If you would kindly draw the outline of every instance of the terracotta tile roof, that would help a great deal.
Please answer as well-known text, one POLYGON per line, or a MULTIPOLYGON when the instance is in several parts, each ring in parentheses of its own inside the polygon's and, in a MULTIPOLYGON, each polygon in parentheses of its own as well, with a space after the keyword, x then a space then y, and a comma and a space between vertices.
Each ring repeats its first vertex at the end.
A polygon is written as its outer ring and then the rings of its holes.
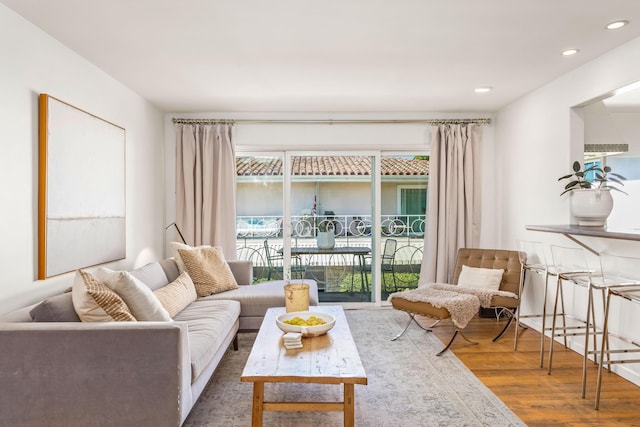
MULTIPOLYGON (((293 175, 298 176, 346 176, 369 175, 371 164, 369 156, 295 156, 293 160, 293 175)), ((236 161, 237 176, 267 176, 282 175, 282 163, 280 159, 269 158, 238 157, 236 161)), ((428 175, 429 171, 429 161, 416 159, 383 157, 381 161, 382 175, 393 176, 428 175)))

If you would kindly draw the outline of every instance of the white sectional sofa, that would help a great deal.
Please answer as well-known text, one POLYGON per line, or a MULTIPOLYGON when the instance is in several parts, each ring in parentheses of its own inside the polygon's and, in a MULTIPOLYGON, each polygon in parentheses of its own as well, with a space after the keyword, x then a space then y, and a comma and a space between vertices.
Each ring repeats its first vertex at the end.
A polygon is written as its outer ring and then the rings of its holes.
MULTIPOLYGON (((252 285, 252 264, 236 260, 228 263, 240 288, 196 299, 168 322, 81 322, 74 310, 71 293, 61 294, 0 317, 0 424, 19 426, 178 426, 182 424, 214 373, 220 361, 231 344, 237 349, 237 332, 257 330, 268 307, 284 306, 284 281, 275 281, 252 285)), ((173 282, 179 275, 176 262, 172 257, 129 272, 153 291, 173 282)), ((312 281, 304 281, 310 285, 310 305, 318 305, 317 285, 312 281)))

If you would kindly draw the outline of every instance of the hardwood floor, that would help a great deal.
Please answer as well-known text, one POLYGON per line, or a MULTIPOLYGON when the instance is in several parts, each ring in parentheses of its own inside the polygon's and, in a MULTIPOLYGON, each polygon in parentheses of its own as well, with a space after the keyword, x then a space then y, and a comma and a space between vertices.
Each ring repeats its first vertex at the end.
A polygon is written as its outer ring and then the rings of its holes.
MULTIPOLYGON (((539 367, 539 345, 540 333, 528 328, 521 333, 517 352, 513 352, 514 325, 497 344, 491 341, 504 326, 504 319, 497 323, 495 319, 475 317, 465 329, 465 335, 473 341, 478 341, 479 345, 471 345, 459 336, 449 349, 528 426, 587 426, 640 425, 640 387, 615 374, 604 373, 599 411, 593 410, 597 369, 595 363, 589 363, 586 399, 581 399, 582 357, 572 350, 565 349, 560 343, 555 343, 552 375, 548 375, 547 370, 539 367)), ((445 319, 433 332, 446 344, 455 330, 450 321, 445 319)), ((420 318, 420 323, 426 326, 434 321, 428 318, 420 318)))

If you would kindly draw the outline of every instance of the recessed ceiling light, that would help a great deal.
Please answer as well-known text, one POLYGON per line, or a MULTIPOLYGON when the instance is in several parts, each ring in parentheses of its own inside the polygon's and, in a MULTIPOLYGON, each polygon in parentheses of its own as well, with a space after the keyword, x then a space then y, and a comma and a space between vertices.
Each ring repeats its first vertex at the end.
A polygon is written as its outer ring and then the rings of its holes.
POLYGON ((477 93, 486 93, 491 91, 492 89, 492 87, 488 86, 481 86, 483 87, 478 87, 473 90, 477 93))
POLYGON ((615 21, 610 23, 606 25, 605 29, 610 30, 618 29, 623 27, 629 23, 629 21, 625 20, 618 20, 620 21, 615 21))
POLYGON ((579 51, 579 49, 571 48, 572 49, 567 49, 561 52, 562 55, 565 56, 571 56, 577 54, 579 51))

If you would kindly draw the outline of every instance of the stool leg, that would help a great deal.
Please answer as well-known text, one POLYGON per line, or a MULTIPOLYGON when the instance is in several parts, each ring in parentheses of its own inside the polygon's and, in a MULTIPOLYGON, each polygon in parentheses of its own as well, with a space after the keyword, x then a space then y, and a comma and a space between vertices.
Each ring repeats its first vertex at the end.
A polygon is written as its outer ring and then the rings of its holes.
POLYGON ((566 317, 565 313, 566 313, 564 302, 564 298, 563 294, 564 292, 562 282, 560 284, 560 295, 561 309, 561 313, 563 324, 563 337, 564 343, 565 349, 568 345, 566 333, 566 317))
POLYGON ((519 296, 516 311, 515 337, 514 338, 514 351, 517 351, 519 329, 520 325, 520 309, 522 297, 524 290, 524 283, 526 278, 525 273, 525 268, 521 268, 520 277, 519 296))
MULTIPOLYGON (((593 311, 593 289, 590 283, 588 289, 588 301, 586 323, 585 339, 584 350, 583 365, 582 382, 582 386, 581 397, 584 399, 586 395, 587 366, 589 352, 588 348, 589 344, 589 334, 590 324, 591 318, 595 319, 595 311, 593 311)), ((598 357, 595 348, 595 335, 594 337, 594 360, 597 362, 598 357)), ((595 331, 595 323, 594 325, 594 333, 595 331)))
POLYGON ((604 362, 604 356, 606 353, 608 357, 608 339, 606 338, 608 333, 608 318, 611 295, 611 292, 608 293, 605 306, 605 310, 603 328, 603 337, 601 345, 601 350, 597 376, 596 392, 595 403, 594 407, 597 411, 599 408, 600 397, 601 387, 602 373, 604 362))
POLYGON ((562 286, 561 282, 561 278, 558 273, 556 284, 556 291, 552 322, 551 333, 551 337, 549 353, 548 360, 548 374, 551 374, 552 365, 552 361, 554 341, 555 332, 557 320, 557 316, 558 300, 561 293, 562 286))
POLYGON ((547 309, 546 304, 548 292, 548 279, 549 277, 548 270, 545 270, 544 283, 543 297, 542 320, 541 338, 540 347, 540 368, 543 368, 544 362, 545 341, 546 337, 545 335, 546 331, 546 320, 547 314, 546 316, 547 309))
MULTIPOLYGON (((601 295, 603 303, 603 312, 605 317, 603 318, 606 318, 607 314, 605 311, 606 307, 607 295, 607 290, 606 292, 604 288, 601 288, 601 295)), ((606 357, 606 362, 607 362, 611 361, 609 352, 605 352, 601 352, 600 354, 601 359, 602 358, 606 357)), ((606 341, 606 348, 609 349, 609 345, 608 334, 604 330, 602 339, 606 341)), ((607 367, 610 372, 610 364, 606 363, 607 367)))

